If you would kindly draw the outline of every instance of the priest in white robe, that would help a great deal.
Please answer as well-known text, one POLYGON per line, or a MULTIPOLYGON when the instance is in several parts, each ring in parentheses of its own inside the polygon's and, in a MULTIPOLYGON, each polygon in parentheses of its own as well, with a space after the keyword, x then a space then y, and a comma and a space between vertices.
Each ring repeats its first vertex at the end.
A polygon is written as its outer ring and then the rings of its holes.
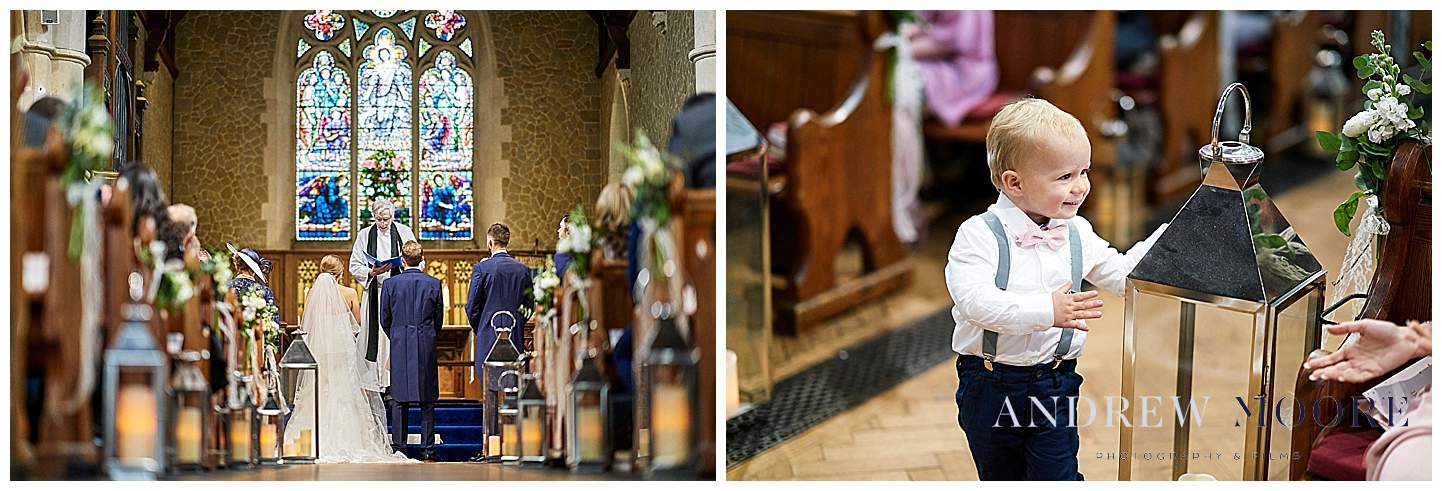
POLYGON ((349 264, 350 273, 361 285, 361 304, 360 333, 357 341, 364 350, 365 363, 369 369, 374 371, 379 388, 383 392, 390 384, 390 357, 388 327, 380 325, 378 310, 380 289, 383 282, 392 276, 401 272, 401 267, 383 265, 372 268, 366 254, 381 260, 392 258, 400 255, 404 242, 417 239, 412 230, 406 225, 394 222, 395 205, 391 201, 382 198, 370 201, 370 208, 375 223, 360 230, 353 248, 349 264))

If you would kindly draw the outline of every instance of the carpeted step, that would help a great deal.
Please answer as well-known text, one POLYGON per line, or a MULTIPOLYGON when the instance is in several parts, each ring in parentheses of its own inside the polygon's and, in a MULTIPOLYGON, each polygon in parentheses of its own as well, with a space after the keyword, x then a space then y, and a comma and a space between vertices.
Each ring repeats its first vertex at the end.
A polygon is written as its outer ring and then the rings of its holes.
MULTIPOLYGON (((465 462, 473 456, 480 452, 482 446, 478 444, 445 444, 437 447, 438 460, 445 462, 465 462)), ((402 450, 404 454, 413 459, 420 459, 423 449, 418 446, 409 446, 402 450)))

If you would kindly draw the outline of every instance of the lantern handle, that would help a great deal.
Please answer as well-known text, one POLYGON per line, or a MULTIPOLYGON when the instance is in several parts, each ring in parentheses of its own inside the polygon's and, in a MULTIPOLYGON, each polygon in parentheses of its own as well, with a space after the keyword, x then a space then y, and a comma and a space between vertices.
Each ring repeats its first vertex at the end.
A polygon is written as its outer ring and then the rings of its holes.
POLYGON ((511 332, 516 324, 516 318, 514 314, 508 310, 502 310, 495 312, 490 320, 491 327, 498 333, 504 331, 508 333, 511 332), (504 327, 498 327, 495 322, 496 318, 503 314, 511 318, 512 323, 508 326, 504 327))
POLYGON ((508 374, 512 376, 515 380, 515 387, 519 388, 521 379, 520 374, 517 370, 509 369, 511 370, 506 370, 497 375, 497 386, 502 386, 501 382, 508 374))
POLYGON ((1214 116, 1211 135, 1211 148, 1214 156, 1219 156, 1221 151, 1219 140, 1219 135, 1221 120, 1229 95, 1234 91, 1239 91, 1243 99, 1245 116, 1243 126, 1237 139, 1242 143, 1249 143, 1249 137, 1252 126, 1252 113, 1249 93, 1241 83, 1235 82, 1227 86, 1221 94, 1214 116))

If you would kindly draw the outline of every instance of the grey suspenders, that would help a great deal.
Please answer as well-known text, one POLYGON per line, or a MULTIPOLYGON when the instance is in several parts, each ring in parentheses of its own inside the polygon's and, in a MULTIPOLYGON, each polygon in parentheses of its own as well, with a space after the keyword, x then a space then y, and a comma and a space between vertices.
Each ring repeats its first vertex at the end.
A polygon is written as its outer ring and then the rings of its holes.
MULTIPOLYGON (((1009 241, 999 218, 991 211, 987 211, 982 216, 996 238, 998 249, 998 263, 994 282, 998 289, 1006 290, 1009 282, 1010 264, 1009 241)), ((1071 275, 1072 293, 1076 292, 1082 284, 1082 270, 1083 266, 1082 247, 1076 227, 1068 221, 1068 235, 1071 257, 1071 275)), ((987 370, 992 370, 997 350, 998 333, 990 330, 983 330, 982 356, 987 370)), ((1064 357, 1069 351, 1075 330, 1071 328, 1064 328, 1054 356, 1053 368, 1059 367, 1064 357)))

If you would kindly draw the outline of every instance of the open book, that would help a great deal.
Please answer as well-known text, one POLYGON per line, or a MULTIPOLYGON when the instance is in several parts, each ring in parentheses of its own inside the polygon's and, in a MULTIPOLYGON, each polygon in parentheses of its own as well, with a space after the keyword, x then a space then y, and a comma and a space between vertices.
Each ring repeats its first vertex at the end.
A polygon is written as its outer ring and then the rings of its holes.
POLYGON ((387 259, 379 259, 363 251, 362 252, 366 259, 367 264, 372 268, 383 265, 404 268, 401 256, 397 256, 387 259))
POLYGON ((1406 424, 1403 417, 1410 404, 1431 383, 1431 356, 1416 361, 1410 366, 1363 393, 1369 402, 1368 414, 1384 428, 1406 424))

